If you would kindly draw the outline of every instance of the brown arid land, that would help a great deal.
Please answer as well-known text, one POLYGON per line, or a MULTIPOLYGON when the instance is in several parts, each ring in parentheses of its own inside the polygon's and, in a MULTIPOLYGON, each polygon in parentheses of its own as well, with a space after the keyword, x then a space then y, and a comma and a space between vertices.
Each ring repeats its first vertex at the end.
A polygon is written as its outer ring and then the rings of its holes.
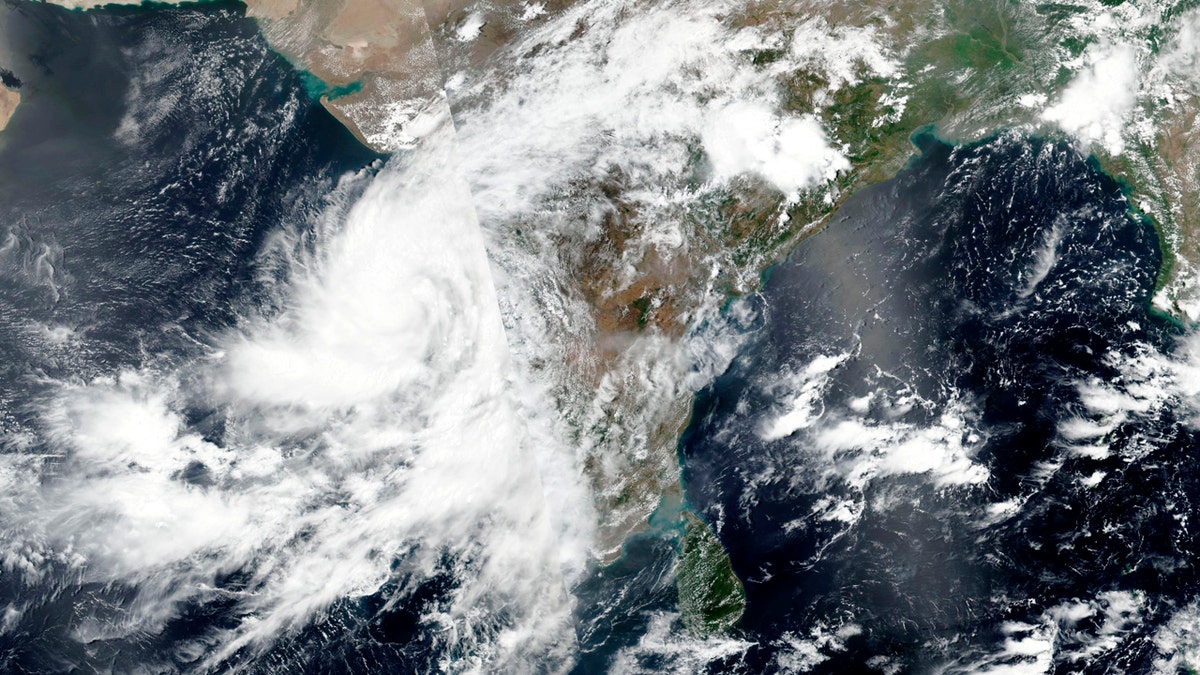
POLYGON ((5 129, 10 119, 16 110, 20 102, 21 98, 20 94, 16 91, 0 86, 0 132, 5 129))

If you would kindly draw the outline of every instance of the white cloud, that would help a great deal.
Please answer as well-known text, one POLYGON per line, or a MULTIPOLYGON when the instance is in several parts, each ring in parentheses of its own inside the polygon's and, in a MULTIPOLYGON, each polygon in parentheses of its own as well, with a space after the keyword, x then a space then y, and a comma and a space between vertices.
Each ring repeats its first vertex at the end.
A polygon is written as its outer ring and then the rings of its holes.
POLYGON ((808 631, 807 637, 790 632, 784 633, 774 645, 780 648, 772 663, 773 668, 786 675, 797 675, 810 672, 829 659, 832 655, 846 650, 846 641, 863 633, 862 627, 853 623, 842 623, 835 625, 819 622, 808 631))
POLYGON ((758 175, 786 194, 793 194, 801 189, 835 178, 837 173, 850 169, 850 163, 841 153, 832 147, 818 120, 812 115, 782 118, 775 116, 767 106, 748 103, 733 103, 712 115, 703 133, 703 143, 717 178, 723 180, 745 173, 758 175))
POLYGON ((1028 93, 1023 95, 1018 98, 1018 104, 1023 107, 1036 109, 1042 107, 1048 100, 1046 94, 1039 92, 1034 93, 1028 93))
POLYGON ((470 12, 465 17, 457 29, 455 35, 458 40, 464 42, 469 42, 475 40, 481 33, 485 23, 484 15, 480 12, 470 12))
POLYGON ((883 77, 894 77, 899 71, 900 63, 881 47, 873 28, 850 26, 830 26, 824 18, 818 17, 803 22, 796 26, 792 37, 791 52, 800 63, 815 68, 824 75, 831 88, 836 89, 858 81, 858 67, 863 67, 872 74, 883 77))
POLYGON ((1194 601, 1174 612, 1169 620, 1155 632, 1152 640, 1159 656, 1153 663, 1154 672, 1161 675, 1171 675, 1200 668, 1200 602, 1194 601))
POLYGON ((878 424, 852 418, 844 418, 819 428, 814 437, 815 446, 832 460, 837 456, 840 470, 853 486, 862 487, 873 478, 892 475, 927 474, 939 485, 975 484, 985 482, 989 476, 987 468, 971 459, 983 439, 966 425, 967 412, 960 404, 950 406, 941 416, 937 424, 923 426, 902 422, 878 424))
POLYGON ((1138 72, 1137 53, 1131 45, 1104 43, 1091 46, 1084 55, 1084 65, 1064 91, 1059 102, 1043 111, 1042 118, 1052 123, 1086 143, 1097 143, 1111 154, 1118 155, 1124 150, 1124 136, 1128 119, 1135 105, 1138 93, 1138 72))
POLYGON ((1156 65, 1170 76, 1194 80, 1200 79, 1200 9, 1193 9, 1178 17, 1179 30, 1163 51, 1156 65))
POLYGON ((518 215, 536 212, 545 199, 560 199, 563 187, 584 178, 601 182, 614 167, 623 170, 638 188, 633 196, 645 196, 648 207, 661 211, 670 190, 678 188, 689 161, 690 145, 714 129, 734 136, 733 144, 771 146, 777 149, 747 149, 757 170, 773 163, 771 181, 790 189, 826 178, 831 157, 825 157, 829 144, 815 118, 778 118, 777 70, 792 68, 811 55, 804 51, 769 70, 752 66, 747 50, 773 45, 778 36, 769 38, 753 29, 725 27, 722 6, 669 4, 629 11, 617 3, 584 2, 523 36, 488 69, 469 73, 452 93, 464 164, 482 220, 487 228, 518 215), (741 130, 725 128, 740 111, 755 127, 741 130))
POLYGON ((455 172, 452 129, 444 115, 411 150, 398 154, 382 169, 338 228, 320 237, 314 255, 287 261, 291 271, 285 311, 269 318, 249 319, 204 360, 175 371, 147 371, 64 386, 42 417, 59 460, 43 475, 39 464, 6 458, 0 466, 6 520, 0 561, 32 582, 50 558, 74 566, 85 580, 136 587, 137 595, 121 618, 81 616, 77 637, 82 640, 157 631, 183 600, 203 601, 221 593, 217 578, 231 570, 246 570, 248 587, 237 595, 239 623, 216 637, 209 665, 244 648, 252 653, 314 618, 341 598, 373 594, 400 570, 419 579, 451 560, 458 585, 437 612, 425 617, 435 639, 462 658, 453 668, 514 670, 568 659, 575 639, 559 563, 580 558, 553 538, 524 404, 513 387, 507 347, 481 236, 462 177, 455 172), (182 410, 197 403, 225 411, 225 433, 219 441, 207 441, 189 428, 182 410))
POLYGON ((673 613, 656 612, 650 615, 648 628, 635 646, 622 648, 614 657, 608 672, 629 675, 645 675, 658 674, 689 675, 706 670, 712 664, 719 664, 730 658, 745 653, 754 643, 718 635, 703 639, 691 637, 685 632, 678 629, 680 615, 673 613))
POLYGON ((786 437, 799 430, 812 426, 820 416, 823 410, 818 411, 818 405, 827 388, 829 380, 828 373, 850 357, 849 353, 836 356, 818 356, 802 371, 784 378, 774 389, 772 393, 773 397, 786 397, 791 399, 786 406, 786 412, 778 416, 765 421, 760 431, 760 436, 766 440, 777 440, 786 437))
POLYGON ((1092 662, 1099 656, 1118 647, 1132 629, 1141 624, 1144 596, 1137 592, 1109 590, 1098 593, 1093 599, 1067 601, 1051 607, 1035 619, 1036 623, 1010 621, 1002 623, 999 630, 1006 636, 999 650, 966 665, 957 664, 941 671, 952 673, 978 673, 982 675, 1039 675, 1052 672, 1066 664, 1080 664, 1092 662), (1094 617, 1094 622, 1080 623, 1094 617))
POLYGON ((888 476, 925 474, 939 486, 977 484, 988 480, 989 470, 972 458, 985 439, 973 426, 974 412, 966 403, 954 399, 942 407, 936 421, 931 424, 920 424, 904 420, 905 413, 919 406, 933 412, 932 404, 911 395, 893 396, 882 390, 874 391, 866 400, 854 399, 845 402, 845 409, 823 400, 828 384, 827 373, 850 355, 818 357, 801 374, 783 378, 781 383, 768 383, 762 388, 768 397, 784 399, 783 414, 772 410, 761 417, 758 435, 765 440, 792 443, 802 452, 817 451, 814 457, 846 480, 852 488, 861 489, 874 479, 888 476), (891 410, 891 419, 877 420, 868 415, 873 405, 891 410), (796 440, 787 438, 798 430, 804 432, 796 440))

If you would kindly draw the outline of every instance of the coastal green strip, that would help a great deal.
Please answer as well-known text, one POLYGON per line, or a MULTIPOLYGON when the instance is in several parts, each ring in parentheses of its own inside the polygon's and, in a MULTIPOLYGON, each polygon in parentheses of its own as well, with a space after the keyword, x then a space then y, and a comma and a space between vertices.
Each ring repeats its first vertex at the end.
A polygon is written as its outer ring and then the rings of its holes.
POLYGON ((681 617, 686 629, 697 637, 708 637, 726 632, 738 622, 745 610, 745 595, 743 585, 734 572, 729 558, 713 531, 701 518, 691 511, 684 511, 684 531, 681 539, 676 580, 681 617))

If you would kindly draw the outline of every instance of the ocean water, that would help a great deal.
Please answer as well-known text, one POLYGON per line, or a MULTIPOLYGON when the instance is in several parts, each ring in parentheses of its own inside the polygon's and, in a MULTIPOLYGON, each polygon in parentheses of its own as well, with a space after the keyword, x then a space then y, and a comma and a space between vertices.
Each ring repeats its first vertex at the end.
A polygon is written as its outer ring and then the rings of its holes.
POLYGON ((256 284, 254 264, 268 232, 285 224, 301 228, 325 207, 339 175, 364 168, 378 159, 305 95, 300 79, 283 59, 270 51, 240 4, 223 2, 183 11, 115 9, 85 14, 27 2, 0 4, 6 65, 22 83, 23 100, 0 149, 0 221, 5 227, 0 252, 0 348, 8 375, 0 384, 5 424, 20 424, 21 397, 30 395, 29 371, 82 377, 190 351, 189 344, 236 321, 239 309, 261 303, 262 284, 256 284), (52 348, 70 333, 84 339, 67 352, 52 348))
POLYGON ((456 164, 449 116, 430 113, 411 148, 384 158, 367 150, 313 100, 302 77, 266 44, 240 4, 216 2, 177 8, 105 8, 85 15, 27 1, 0 4, 4 65, 20 83, 23 100, 0 145, 0 539, 0 670, 7 672, 406 672, 552 669, 570 661, 575 639, 523 413, 511 390, 508 354, 480 229, 456 164))
MULTIPOLYGON (((161 371, 206 354, 217 335, 253 315, 276 314, 287 271, 269 262, 283 232, 296 234, 289 246, 309 249, 321 228, 344 215, 382 159, 365 148, 307 96, 296 70, 269 49, 238 3, 214 3, 178 10, 116 8, 82 14, 37 3, 5 2, 0 8, 4 64, 21 83, 22 103, 0 146, 0 418, 6 458, 47 455, 65 463, 69 454, 47 437, 45 411, 65 385, 141 369, 161 371)), ((130 671, 143 667, 174 669, 197 657, 196 639, 239 620, 235 593, 246 586, 249 569, 221 569, 215 583, 234 595, 187 603, 150 632, 87 638, 85 624, 119 624, 138 598, 138 582, 92 581, 61 558, 46 555, 36 575, 22 574, 20 557, 9 557, 0 580, 0 605, 9 611, 0 635, 0 669, 7 672, 130 671)), ((197 397, 181 407, 188 427, 213 443, 223 443, 226 419, 215 404, 197 397)), ((401 625, 408 607, 400 606, 377 631, 399 642, 414 639, 415 627, 401 625)), ((215 479, 202 462, 190 463, 176 478, 202 488, 215 479)), ((332 612, 360 616, 359 625, 376 615, 366 598, 332 612)), ((14 512, 29 505, 7 501, 0 513, 8 537, 17 526, 14 512)), ((280 646, 281 655, 261 658, 265 666, 294 667, 296 656, 280 646)), ((358 638, 360 628, 347 627, 337 639, 358 638)), ((339 658, 324 635, 325 658, 339 658)))
POLYGON ((1154 634, 1200 591, 1195 559, 1198 481, 1191 350, 1182 329, 1149 310, 1161 259, 1153 227, 1132 215, 1119 186, 1070 145, 1005 132, 980 143, 956 148, 922 135, 923 150, 898 177, 854 196, 827 227, 770 270, 763 292, 735 306, 751 319, 750 339, 727 372, 697 396, 692 423, 681 444, 687 498, 715 527, 746 587, 748 608, 738 630, 757 644, 722 666, 757 671, 813 668, 822 672, 1146 672, 1159 659, 1154 634))

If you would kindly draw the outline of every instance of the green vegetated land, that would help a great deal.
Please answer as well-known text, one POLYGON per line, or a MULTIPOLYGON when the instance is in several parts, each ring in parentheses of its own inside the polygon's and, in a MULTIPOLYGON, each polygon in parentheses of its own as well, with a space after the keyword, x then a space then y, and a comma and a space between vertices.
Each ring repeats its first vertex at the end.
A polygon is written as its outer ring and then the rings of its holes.
POLYGON ((744 587, 734 572, 730 560, 713 531, 701 518, 691 511, 684 511, 684 532, 679 544, 679 557, 677 573, 677 586, 681 616, 686 630, 699 637, 707 637, 726 632, 738 622, 745 610, 745 598, 744 587))

